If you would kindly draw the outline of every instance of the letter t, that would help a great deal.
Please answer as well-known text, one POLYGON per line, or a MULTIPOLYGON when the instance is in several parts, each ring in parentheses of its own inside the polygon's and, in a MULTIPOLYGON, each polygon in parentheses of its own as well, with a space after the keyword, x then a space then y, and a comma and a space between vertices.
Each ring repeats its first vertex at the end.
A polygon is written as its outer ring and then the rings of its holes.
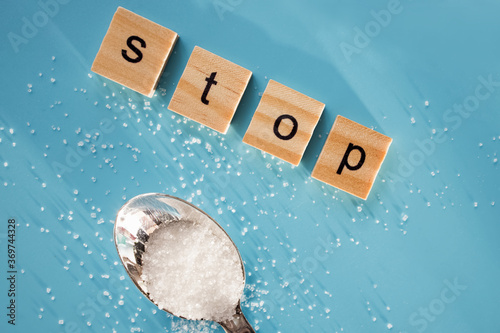
POLYGON ((205 78, 206 82, 207 80, 207 84, 205 88, 201 97, 202 104, 203 103, 207 105, 209 104, 209 101, 207 100, 207 96, 212 85, 217 85, 217 81, 215 81, 215 77, 217 73, 218 72, 212 72, 210 76, 210 77, 205 78))

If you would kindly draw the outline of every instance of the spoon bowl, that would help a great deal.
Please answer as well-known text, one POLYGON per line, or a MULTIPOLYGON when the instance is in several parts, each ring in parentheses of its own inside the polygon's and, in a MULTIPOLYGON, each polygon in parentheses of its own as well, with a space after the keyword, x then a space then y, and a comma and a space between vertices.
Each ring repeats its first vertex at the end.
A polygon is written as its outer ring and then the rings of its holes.
MULTIPOLYGON (((194 221, 207 227, 210 231, 225 241, 225 236, 232 245, 239 260, 239 266, 241 270, 243 285, 245 280, 244 266, 236 246, 221 226, 207 214, 195 206, 179 198, 163 194, 149 193, 134 197, 121 207, 117 215, 114 228, 114 239, 117 251, 122 263, 131 279, 138 288, 150 301, 157 304, 151 295, 151 291, 143 276, 143 258, 148 241, 156 230, 176 224, 194 221)), ((241 295, 239 293, 237 303, 231 316, 227 319, 217 320, 227 333, 253 333, 254 331, 242 313, 239 299, 241 295)), ((191 318, 189 313, 178 313, 162 305, 161 309, 173 315, 186 319, 201 319, 199 318, 191 318)), ((155 253, 148 253, 148 257, 154 257, 155 253)), ((221 267, 222 271, 228 267, 221 267)))

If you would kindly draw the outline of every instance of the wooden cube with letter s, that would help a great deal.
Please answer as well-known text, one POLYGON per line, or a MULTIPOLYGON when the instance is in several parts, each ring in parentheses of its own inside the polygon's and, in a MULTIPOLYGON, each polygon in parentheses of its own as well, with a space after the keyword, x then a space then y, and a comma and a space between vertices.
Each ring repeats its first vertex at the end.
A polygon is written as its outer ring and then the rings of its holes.
POLYGON ((92 66, 92 71, 142 94, 147 96, 152 97, 171 52, 178 38, 178 34, 172 31, 123 8, 119 7, 114 15, 97 55, 92 66))

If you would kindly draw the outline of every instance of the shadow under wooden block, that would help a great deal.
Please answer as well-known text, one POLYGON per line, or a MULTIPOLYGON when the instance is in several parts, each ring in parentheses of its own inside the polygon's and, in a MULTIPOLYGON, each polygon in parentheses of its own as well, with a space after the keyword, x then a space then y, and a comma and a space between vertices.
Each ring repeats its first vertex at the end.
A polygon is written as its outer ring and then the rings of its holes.
POLYGON ((242 141, 248 144, 295 165, 299 164, 304 152, 322 113, 325 106, 324 104, 279 83, 270 79, 249 126, 242 141))
POLYGON ((312 177, 349 193, 358 197, 366 200, 391 143, 393 139, 341 116, 337 116, 334 124, 312 173, 312 177))
POLYGON ((92 66, 92 71, 142 94, 147 96, 152 97, 164 68, 178 37, 176 33, 119 6, 113 18, 92 66))
POLYGON ((191 55, 170 102, 168 109, 202 124, 221 133, 226 133, 240 101, 251 77, 252 72, 223 58, 196 46, 191 55))

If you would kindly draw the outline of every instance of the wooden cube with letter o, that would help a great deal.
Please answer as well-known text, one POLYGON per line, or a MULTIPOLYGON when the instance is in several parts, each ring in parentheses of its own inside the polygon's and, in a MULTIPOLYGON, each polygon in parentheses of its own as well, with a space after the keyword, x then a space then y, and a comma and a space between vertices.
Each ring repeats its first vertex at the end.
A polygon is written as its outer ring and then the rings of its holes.
POLYGON ((324 104, 275 81, 270 80, 266 88, 245 135, 242 141, 286 161, 294 165, 298 165, 310 140, 314 130, 324 109, 324 104))

